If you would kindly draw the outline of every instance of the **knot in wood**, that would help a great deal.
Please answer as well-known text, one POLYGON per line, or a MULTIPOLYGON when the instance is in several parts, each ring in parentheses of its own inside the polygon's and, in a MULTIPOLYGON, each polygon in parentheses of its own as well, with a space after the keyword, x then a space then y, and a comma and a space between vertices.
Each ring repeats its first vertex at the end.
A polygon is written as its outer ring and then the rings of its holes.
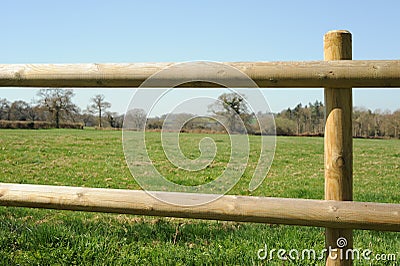
POLYGON ((339 155, 341 156, 337 156, 334 161, 334 166, 340 168, 344 166, 345 165, 345 161, 343 157, 344 156, 339 155))

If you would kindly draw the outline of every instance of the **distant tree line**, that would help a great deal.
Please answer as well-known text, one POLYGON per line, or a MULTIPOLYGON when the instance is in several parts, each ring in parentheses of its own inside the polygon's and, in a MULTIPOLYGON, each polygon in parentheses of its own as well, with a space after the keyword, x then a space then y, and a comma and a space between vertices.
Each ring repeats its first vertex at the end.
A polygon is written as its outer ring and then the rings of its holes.
POLYGON ((323 103, 319 101, 314 102, 304 106, 300 103, 293 108, 294 109, 289 108, 280 112, 275 115, 276 130, 278 135, 322 135, 324 131, 324 124, 325 118, 324 107, 323 103))
MULTIPOLYGON (((323 103, 317 101, 304 106, 298 104, 294 109, 288 108, 275 115, 276 130, 278 135, 323 135, 324 131, 325 116, 323 103)), ((390 138, 400 138, 400 109, 393 112, 388 110, 384 111, 378 109, 374 111, 361 107, 354 107, 353 110, 352 121, 353 136, 363 138, 377 138, 381 137, 390 138)))
MULTIPOLYGON (((274 134, 274 119, 275 121, 276 135, 299 136, 323 136, 324 132, 325 119, 324 104, 319 100, 304 106, 300 103, 293 108, 289 108, 275 114, 259 112, 255 114, 250 112, 248 106, 245 106, 244 96, 232 94, 222 94, 216 102, 209 106, 209 110, 212 114, 212 118, 198 117, 192 114, 181 113, 177 114, 166 114, 159 117, 154 117, 146 118, 145 110, 139 109, 130 110, 127 114, 129 123, 126 126, 133 129, 142 129, 157 130, 175 128, 170 125, 172 120, 179 125, 183 125, 181 131, 186 132, 214 132, 223 133, 229 131, 235 133, 245 133, 261 135, 267 135, 274 134), (225 122, 224 128, 217 120, 225 122), (239 126, 240 122, 244 124, 244 128, 239 126)), ((373 111, 364 108, 356 107, 353 110, 353 137, 369 138, 372 137, 377 138, 381 137, 388 138, 400 138, 400 109, 393 112, 377 110, 373 111)))
MULTIPOLYGON (((82 111, 72 101, 74 94, 72 89, 42 89, 37 94, 38 100, 28 103, 21 100, 12 102, 0 97, 0 128, 44 128, 55 127, 78 128, 95 126, 100 128, 105 127, 122 128, 125 116, 125 127, 135 130, 141 130, 145 128, 149 130, 175 130, 178 126, 182 132, 243 133, 262 135, 275 134, 274 127, 275 125, 277 135, 323 135, 325 119, 324 106, 322 102, 316 101, 304 106, 300 103, 293 108, 289 108, 275 114, 268 112, 252 113, 246 103, 244 95, 229 93, 221 94, 217 100, 208 107, 211 117, 198 117, 193 114, 182 113, 176 114, 166 114, 159 117, 148 117, 144 109, 131 109, 124 116, 107 110, 112 106, 105 99, 104 95, 95 95, 91 98, 87 108, 82 111), (82 125, 77 127, 72 126, 75 124, 82 125)), ((364 108, 357 107, 353 108, 353 136, 366 138, 371 137, 400 138, 400 109, 393 112, 377 110, 373 111, 364 108)))
POLYGON ((105 101, 104 95, 95 95, 90 99, 90 103, 85 110, 81 110, 73 103, 72 99, 74 95, 73 90, 67 89, 40 89, 37 95, 39 100, 34 100, 29 103, 19 100, 11 102, 4 98, 0 98, 0 128, 48 128, 52 127, 59 128, 81 128, 84 126, 92 126, 105 127, 122 128, 123 116, 107 110, 112 106, 109 102, 105 101))

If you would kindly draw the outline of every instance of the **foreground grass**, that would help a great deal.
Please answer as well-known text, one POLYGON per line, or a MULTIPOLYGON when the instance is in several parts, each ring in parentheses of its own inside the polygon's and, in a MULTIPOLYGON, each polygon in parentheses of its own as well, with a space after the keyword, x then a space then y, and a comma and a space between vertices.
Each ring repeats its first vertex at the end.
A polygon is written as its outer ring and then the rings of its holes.
MULTIPOLYGON (((279 259, 261 261, 257 257, 257 251, 267 245, 269 249, 309 249, 322 250, 324 243, 323 229, 303 227, 176 219, 61 211, 0 207, 0 265, 23 265, 84 264, 89 265, 166 264, 197 265, 210 264, 249 265, 258 264, 283 265, 279 259)), ((1 182, 139 189, 126 166, 121 144, 121 132, 85 130, 52 130, 38 131, 0 130, 0 156, 1 182)), ((252 193, 246 190, 256 163, 258 139, 253 136, 249 166, 240 182, 232 190, 229 194, 323 199, 323 138, 277 137, 276 155, 271 170, 261 186, 252 193)), ((355 139, 354 144, 354 199, 358 201, 368 201, 400 203, 400 140, 363 140, 355 139)), ((229 143, 226 135, 213 136, 220 152, 213 165, 203 172, 188 176, 168 163, 160 147, 159 133, 150 133, 148 137, 150 155, 159 170, 171 180, 185 184, 205 183, 219 175, 226 165, 226 155, 230 153, 229 143)), ((363 231, 355 231, 355 247, 362 249, 370 248, 374 253, 397 253, 400 260, 400 237, 398 233, 363 231)), ((186 156, 194 158, 198 156, 197 143, 204 135, 185 135, 180 142, 186 156)), ((291 265, 324 264, 318 261, 283 262, 291 265)), ((381 262, 374 261, 372 265, 393 265, 395 262, 381 262)), ((367 261, 356 261, 354 265, 366 265, 367 261)))

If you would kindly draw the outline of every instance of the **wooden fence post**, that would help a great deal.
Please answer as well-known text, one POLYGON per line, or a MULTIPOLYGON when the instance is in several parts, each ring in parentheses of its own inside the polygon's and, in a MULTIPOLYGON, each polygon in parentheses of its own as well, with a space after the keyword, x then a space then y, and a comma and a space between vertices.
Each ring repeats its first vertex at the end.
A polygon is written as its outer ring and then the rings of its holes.
MULTIPOLYGON (((324 149, 325 183, 325 200, 352 201, 352 163, 353 158, 352 151, 352 88, 345 88, 336 87, 324 89, 326 123, 325 126, 324 149)), ((336 249, 336 252, 331 252, 331 256, 327 253, 326 265, 335 265, 339 266, 348 265, 352 265, 352 260, 346 260, 346 250, 353 248, 353 237, 351 229, 340 229, 326 228, 326 248, 336 249)), ((352 37, 350 32, 342 30, 327 32, 324 37, 324 61, 337 60, 352 60, 352 37)))

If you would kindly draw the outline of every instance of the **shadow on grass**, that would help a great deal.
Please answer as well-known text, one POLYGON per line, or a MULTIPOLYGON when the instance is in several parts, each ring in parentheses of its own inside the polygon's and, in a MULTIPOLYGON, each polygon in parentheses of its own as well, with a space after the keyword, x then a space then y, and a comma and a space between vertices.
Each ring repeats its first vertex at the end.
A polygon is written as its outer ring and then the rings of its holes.
MULTIPOLYGON (((324 249, 324 232, 322 228, 244 223, 210 221, 186 219, 146 217, 140 216, 107 214, 0 207, 0 265, 130 265, 134 264, 147 265, 202 265, 206 264, 251 265, 282 265, 282 261, 275 256, 273 260, 260 260, 257 256, 257 251, 267 246, 269 250, 274 249, 311 249, 320 250, 324 249)), ((390 252, 400 250, 400 237, 398 233, 363 231, 355 231, 355 247, 371 249, 375 252, 390 252)), ((325 265, 321 260, 296 260, 291 262, 287 261, 283 265, 325 265)))

